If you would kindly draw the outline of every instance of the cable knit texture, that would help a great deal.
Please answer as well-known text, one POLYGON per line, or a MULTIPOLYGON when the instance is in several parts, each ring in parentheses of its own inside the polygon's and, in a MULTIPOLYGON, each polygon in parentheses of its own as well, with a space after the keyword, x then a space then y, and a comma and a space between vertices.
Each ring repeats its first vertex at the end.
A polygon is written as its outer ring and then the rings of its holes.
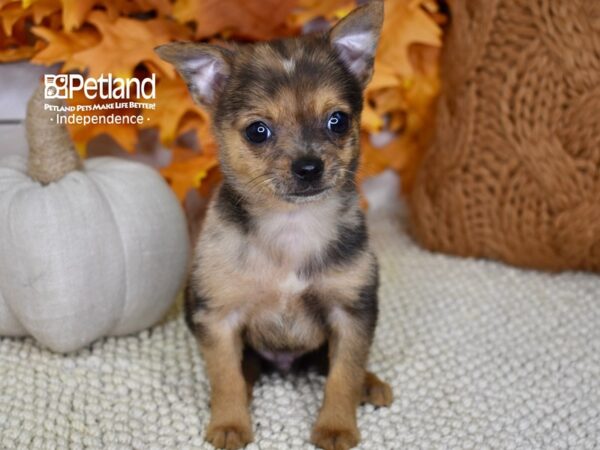
POLYGON ((460 255, 494 258, 522 266, 556 270, 577 269, 600 271, 600 2, 584 0, 453 0, 452 20, 442 65, 443 89, 439 103, 435 138, 424 159, 411 197, 412 229, 415 237, 428 248, 460 255))
MULTIPOLYGON (((358 450, 439 449, 595 449, 600 441, 600 356, 600 278, 594 274, 568 273, 553 275, 516 269, 498 263, 457 258, 425 252, 399 231, 399 217, 387 215, 370 218, 374 248, 381 262, 380 316, 369 367, 394 386, 395 401, 389 408, 359 407, 358 421, 363 439, 358 450)), ((209 418, 209 386, 197 347, 180 314, 175 314, 159 326, 129 337, 107 338, 78 353, 64 356, 43 350, 30 339, 0 339, 0 449, 213 449, 201 436, 209 418)), ((256 441, 247 450, 300 450, 315 449, 307 442, 323 396, 323 376, 283 376, 274 374, 259 379, 251 406, 256 441)))

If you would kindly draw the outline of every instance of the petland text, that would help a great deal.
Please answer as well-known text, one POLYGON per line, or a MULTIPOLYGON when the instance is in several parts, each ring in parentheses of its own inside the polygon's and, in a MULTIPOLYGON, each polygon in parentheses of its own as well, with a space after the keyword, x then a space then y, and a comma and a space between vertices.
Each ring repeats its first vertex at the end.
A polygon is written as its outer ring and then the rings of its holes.
POLYGON ((104 75, 104 74, 97 78, 90 77, 85 79, 81 74, 47 74, 44 76, 45 92, 45 99, 72 99, 74 92, 83 91, 85 97, 91 100, 98 99, 126 99, 130 98, 149 99, 155 99, 156 76, 153 73, 150 77, 140 80, 136 78, 127 78, 113 77, 112 74, 104 75))

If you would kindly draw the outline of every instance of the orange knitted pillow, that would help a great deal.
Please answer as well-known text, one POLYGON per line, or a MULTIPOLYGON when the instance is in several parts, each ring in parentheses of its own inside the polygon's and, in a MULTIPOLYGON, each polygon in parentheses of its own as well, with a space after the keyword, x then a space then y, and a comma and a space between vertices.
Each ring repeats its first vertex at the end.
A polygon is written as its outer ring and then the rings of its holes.
POLYGON ((600 271, 600 2, 583 0, 453 0, 451 25, 442 64, 443 88, 439 103, 435 137, 426 154, 410 198, 412 233, 427 248, 461 255, 494 258, 522 266, 555 270, 576 269, 600 271))

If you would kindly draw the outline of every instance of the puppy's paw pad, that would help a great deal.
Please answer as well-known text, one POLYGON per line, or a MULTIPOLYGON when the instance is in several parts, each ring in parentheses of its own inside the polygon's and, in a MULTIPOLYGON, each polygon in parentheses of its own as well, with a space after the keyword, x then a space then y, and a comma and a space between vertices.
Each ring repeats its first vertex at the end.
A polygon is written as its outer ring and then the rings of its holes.
POLYGON ((386 383, 373 374, 369 373, 366 378, 364 388, 363 396, 362 400, 364 403, 368 403, 378 407, 385 406, 389 406, 393 400, 393 393, 391 387, 386 383))
POLYGON ((242 448, 252 441, 253 439, 252 431, 248 427, 236 425, 228 425, 226 426, 209 426, 209 427, 206 433, 206 440, 211 443, 215 447, 221 449, 234 450, 242 448))
POLYGON ((360 436, 357 429, 336 429, 329 427, 321 426, 317 426, 313 431, 311 438, 311 442, 316 446, 324 450, 348 450, 355 447, 360 442, 360 436))

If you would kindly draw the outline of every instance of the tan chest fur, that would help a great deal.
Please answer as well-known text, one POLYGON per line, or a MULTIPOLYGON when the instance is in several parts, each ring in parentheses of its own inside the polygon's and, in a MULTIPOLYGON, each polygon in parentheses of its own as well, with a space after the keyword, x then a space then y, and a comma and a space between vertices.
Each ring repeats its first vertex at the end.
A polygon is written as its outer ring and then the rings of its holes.
POLYGON ((259 350, 264 349, 309 350, 322 344, 326 338, 326 330, 323 323, 307 303, 306 295, 317 294, 324 296, 353 291, 363 282, 363 273, 369 258, 344 270, 333 270, 308 277, 299 275, 302 268, 310 259, 318 258, 325 253, 327 245, 335 235, 338 218, 338 198, 333 197, 325 202, 287 211, 270 212, 260 215, 253 225, 253 232, 247 236, 237 228, 220 220, 216 211, 209 210, 196 253, 199 257, 194 276, 206 295, 211 298, 210 313, 202 312, 203 320, 222 321, 225 327, 244 328, 244 336, 251 345, 259 350))

